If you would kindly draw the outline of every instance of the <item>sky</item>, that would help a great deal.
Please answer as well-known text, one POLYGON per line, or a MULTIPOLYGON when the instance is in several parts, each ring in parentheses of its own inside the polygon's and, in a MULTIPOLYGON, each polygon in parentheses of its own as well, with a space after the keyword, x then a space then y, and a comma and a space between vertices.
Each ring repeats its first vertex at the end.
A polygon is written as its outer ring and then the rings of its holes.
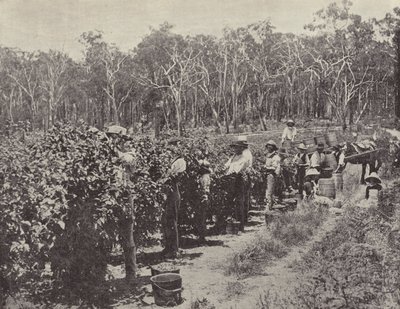
MULTIPOLYGON (((97 30, 103 31, 106 41, 114 43, 125 51, 134 48, 149 31, 149 27, 156 27, 166 21, 174 25, 175 32, 185 35, 202 33, 207 34, 221 35, 223 28, 227 26, 232 27, 244 26, 262 20, 269 19, 277 31, 284 32, 302 33, 304 25, 312 21, 313 15, 316 11, 325 7, 335 0, 0 0, 0 46, 17 47, 23 50, 42 50, 46 51, 50 49, 62 50, 75 59, 80 59, 82 46, 78 41, 81 34, 86 31, 97 30)), ((381 18, 395 7, 400 5, 399 0, 352 0, 353 4, 352 11, 364 18, 374 17, 381 18)))

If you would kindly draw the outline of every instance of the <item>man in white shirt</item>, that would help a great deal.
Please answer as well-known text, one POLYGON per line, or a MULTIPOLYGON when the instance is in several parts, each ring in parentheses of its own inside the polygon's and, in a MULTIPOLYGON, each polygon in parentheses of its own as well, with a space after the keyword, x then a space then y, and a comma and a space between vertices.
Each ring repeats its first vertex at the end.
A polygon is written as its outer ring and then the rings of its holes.
POLYGON ((281 140, 282 146, 285 141, 294 141, 297 134, 297 130, 295 126, 295 122, 291 119, 290 118, 287 122, 287 125, 283 131, 283 132, 281 140))
POLYGON ((240 230, 244 232, 244 225, 247 219, 247 214, 249 209, 250 199, 250 187, 248 177, 244 174, 249 171, 252 166, 253 162, 253 157, 249 149, 246 136, 239 136, 237 141, 231 144, 234 154, 228 161, 225 165, 226 171, 226 175, 232 175, 236 174, 235 181, 235 189, 236 195, 234 198, 236 206, 235 215, 236 220, 240 221, 240 230))
POLYGON ((238 141, 231 144, 231 146, 234 152, 234 156, 233 156, 227 161, 225 165, 226 171, 226 175, 234 173, 240 173, 248 170, 252 165, 253 161, 253 157, 248 147, 247 141, 246 141, 240 136, 238 141))
POLYGON ((267 180, 266 199, 268 208, 271 210, 274 202, 273 197, 275 190, 276 181, 280 174, 281 170, 281 159, 277 151, 278 149, 277 145, 274 140, 269 140, 266 145, 267 151, 266 161, 265 166, 267 173, 267 180))
POLYGON ((295 155, 294 159, 294 163, 296 167, 297 171, 296 175, 296 179, 298 187, 298 193, 302 195, 303 196, 304 181, 306 172, 306 170, 309 166, 310 165, 310 161, 307 152, 307 147, 302 143, 297 147, 299 152, 295 155))
POLYGON ((324 151, 324 144, 320 143, 317 146, 317 151, 315 151, 312 155, 310 159, 310 168, 314 168, 321 172, 321 171, 325 164, 326 166, 326 156, 323 151, 324 151))
POLYGON ((333 153, 335 157, 337 165, 337 170, 336 168, 335 173, 340 173, 344 170, 345 166, 345 161, 344 163, 345 156, 344 145, 342 144, 332 147, 334 148, 334 152, 333 153))

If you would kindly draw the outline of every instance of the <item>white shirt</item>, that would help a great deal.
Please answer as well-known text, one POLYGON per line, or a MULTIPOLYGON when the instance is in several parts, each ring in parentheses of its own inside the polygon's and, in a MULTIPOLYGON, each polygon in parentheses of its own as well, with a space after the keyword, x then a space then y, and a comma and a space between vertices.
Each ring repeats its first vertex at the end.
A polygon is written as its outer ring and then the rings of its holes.
POLYGON ((234 173, 238 173, 244 171, 248 169, 252 166, 253 161, 253 157, 249 149, 244 149, 241 155, 236 155, 230 158, 225 165, 225 168, 227 168, 227 170, 226 174, 228 175, 234 173))
POLYGON ((325 162, 326 158, 325 154, 324 153, 320 153, 317 151, 313 153, 310 160, 310 167, 313 168, 317 167, 321 167, 321 165, 325 162))
POLYGON ((288 127, 287 125, 283 131, 282 138, 282 142, 286 140, 294 141, 295 138, 297 134, 297 129, 294 127, 288 127))
POLYGON ((180 159, 175 160, 173 164, 171 166, 169 173, 172 176, 176 176, 176 175, 185 171, 186 171, 186 161, 182 158, 178 158, 180 159))
POLYGON ((280 174, 281 166, 281 159, 279 155, 278 155, 276 151, 273 152, 268 154, 267 155, 265 166, 267 168, 265 169, 274 170, 275 174, 278 175, 280 174))

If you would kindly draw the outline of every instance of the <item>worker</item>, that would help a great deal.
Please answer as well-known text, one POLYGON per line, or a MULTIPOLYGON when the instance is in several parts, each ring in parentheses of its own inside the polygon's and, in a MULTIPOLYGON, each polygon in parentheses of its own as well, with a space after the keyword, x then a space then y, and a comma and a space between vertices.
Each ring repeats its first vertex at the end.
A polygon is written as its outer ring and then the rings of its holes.
MULTIPOLYGON (((163 234, 164 238, 164 247, 163 254, 167 257, 173 258, 179 255, 178 247, 179 249, 178 220, 178 216, 181 200, 180 190, 179 185, 180 187, 181 178, 186 170, 187 164, 183 156, 179 156, 173 160, 172 164, 169 170, 165 181, 166 185, 167 197, 161 221, 162 221, 163 234)), ((180 139, 174 138, 169 141, 169 145, 179 150, 180 145, 180 139)))
POLYGON ((344 170, 345 166, 345 160, 344 162, 345 156, 345 152, 344 150, 345 144, 341 144, 333 146, 333 154, 335 158, 337 165, 337 167, 334 173, 340 173, 344 170))
POLYGON ((320 143, 317 146, 317 150, 313 153, 310 159, 310 168, 314 168, 321 172, 322 168, 327 165, 326 157, 324 153, 324 144, 320 143))
POLYGON ((206 234, 206 221, 207 211, 209 207, 211 178, 210 175, 212 171, 210 164, 207 159, 208 152, 205 150, 199 150, 196 154, 197 160, 200 167, 199 172, 199 205, 197 215, 197 227, 199 239, 199 243, 204 243, 206 234))
POLYGON ((108 140, 111 144, 112 149, 119 158, 122 163, 117 169, 117 179, 121 185, 127 185, 127 172, 131 166, 134 162, 136 157, 136 153, 134 149, 126 149, 126 143, 130 138, 127 133, 126 129, 120 126, 112 125, 105 128, 105 133, 102 132, 93 127, 88 130, 90 132, 97 135, 99 139, 104 140, 108 140))
POLYGON ((288 124, 287 125, 283 131, 282 137, 281 140, 281 144, 283 145, 285 141, 294 141, 297 134, 297 130, 295 126, 295 122, 291 119, 289 119, 286 124, 288 124))
POLYGON ((244 225, 246 221, 248 209, 247 204, 247 200, 248 196, 247 191, 248 186, 246 183, 246 172, 248 172, 252 166, 253 162, 253 156, 248 148, 247 137, 245 136, 239 136, 237 141, 230 145, 234 152, 234 155, 229 159, 225 165, 226 173, 224 174, 233 176, 234 182, 235 192, 235 196, 233 197, 235 204, 235 219, 239 221, 240 225, 239 227, 240 231, 244 231, 244 225))
POLYGON ((320 172, 315 168, 310 168, 306 171, 305 175, 304 192, 305 190, 307 199, 311 199, 314 195, 318 190, 318 181, 320 176, 320 172))
POLYGON ((307 152, 307 147, 302 143, 297 146, 298 152, 295 156, 294 158, 294 162, 296 169, 296 180, 298 187, 298 193, 302 196, 303 196, 303 192, 305 177, 306 171, 307 169, 310 165, 310 161, 307 152))
POLYGON ((280 150, 279 148, 279 154, 281 158, 281 170, 283 181, 284 187, 287 192, 290 193, 294 190, 292 186, 293 180, 295 173, 293 161, 293 159, 285 148, 281 148, 280 150))
POLYGON ((267 153, 265 166, 267 174, 266 181, 267 179, 266 197, 267 207, 271 210, 274 203, 274 199, 275 187, 277 179, 280 175, 281 171, 281 159, 277 151, 278 149, 276 142, 270 139, 266 144, 267 153))
POLYGON ((365 197, 367 200, 370 198, 370 191, 375 190, 376 190, 376 199, 378 193, 382 188, 382 182, 380 178, 377 173, 373 172, 369 175, 369 176, 365 178, 365 180, 367 184, 366 190, 365 197))

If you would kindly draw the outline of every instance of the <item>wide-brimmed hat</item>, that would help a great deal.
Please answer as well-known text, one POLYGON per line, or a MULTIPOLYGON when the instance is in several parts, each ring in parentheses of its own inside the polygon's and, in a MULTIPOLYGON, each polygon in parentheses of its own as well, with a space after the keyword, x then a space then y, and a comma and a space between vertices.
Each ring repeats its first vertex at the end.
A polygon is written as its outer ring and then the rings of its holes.
POLYGON ((248 147, 247 136, 243 135, 239 136, 238 136, 236 141, 233 142, 229 145, 232 147, 237 147, 246 148, 248 147))
POLYGON ((297 149, 302 150, 307 150, 307 148, 304 143, 300 143, 297 147, 297 149))
POLYGON ((365 178, 365 181, 368 181, 374 179, 378 181, 378 183, 381 183, 382 182, 380 178, 376 172, 372 172, 369 176, 365 178))
POLYGON ((128 137, 127 133, 127 129, 123 127, 116 125, 112 125, 105 128, 105 133, 108 134, 113 134, 118 135, 122 137, 128 137))
POLYGON ((278 149, 278 147, 275 141, 273 140, 269 140, 266 144, 265 146, 267 147, 268 146, 272 146, 276 149, 278 149))
POLYGON ((320 174, 320 172, 315 168, 311 168, 307 170, 305 175, 306 177, 309 176, 319 176, 320 174))
POLYGON ((287 120, 286 124, 295 124, 294 120, 290 119, 288 120, 287 120))

